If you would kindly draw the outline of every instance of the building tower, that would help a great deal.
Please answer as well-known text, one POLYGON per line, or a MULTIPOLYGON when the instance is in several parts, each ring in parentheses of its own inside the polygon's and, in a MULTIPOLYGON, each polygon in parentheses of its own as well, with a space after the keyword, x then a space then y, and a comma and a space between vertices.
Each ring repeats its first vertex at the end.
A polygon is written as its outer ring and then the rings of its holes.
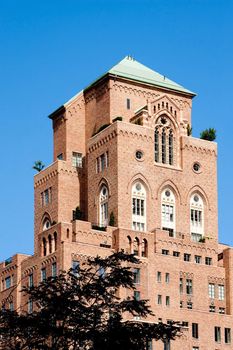
MULTIPOLYGON (((29 256, 17 254, 0 265, 2 285, 0 301, 12 309, 27 304, 20 292, 21 285, 37 283, 61 269, 68 269, 86 256, 107 255, 120 249, 137 254, 142 263, 137 271, 137 296, 149 300, 155 315, 151 321, 179 320, 184 326, 183 336, 171 344, 171 350, 191 350, 230 349, 233 320, 233 249, 218 242, 217 186, 216 169, 217 147, 215 143, 187 136, 187 130, 191 125, 192 100, 195 94, 167 78, 146 67, 130 57, 126 57, 106 73, 50 115, 53 124, 54 146, 53 163, 35 176, 35 209, 34 256, 29 256), (7 299, 11 290, 11 299, 7 299)), ((161 342, 154 345, 159 350, 164 349, 161 342)), ((34 306, 28 303, 29 310, 34 306)))

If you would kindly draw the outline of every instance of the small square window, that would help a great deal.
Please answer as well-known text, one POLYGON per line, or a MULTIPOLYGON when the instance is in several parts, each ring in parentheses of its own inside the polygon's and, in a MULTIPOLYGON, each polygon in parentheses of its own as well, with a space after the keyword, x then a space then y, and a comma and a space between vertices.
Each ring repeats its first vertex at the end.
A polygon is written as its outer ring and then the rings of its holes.
POLYGON ((165 255, 169 255, 169 250, 163 249, 162 250, 162 254, 165 255))
POLYGON ((191 254, 184 253, 184 261, 189 262, 191 261, 191 254))
POLYGON ((195 263, 200 264, 201 264, 201 256, 195 255, 195 263))
POLYGON ((216 308, 215 307, 214 305, 210 305, 209 308, 209 312, 214 313, 215 313, 216 308))
POLYGON ((208 265, 212 265, 212 258, 210 257, 206 257, 205 260, 205 264, 208 265))
POLYGON ((180 252, 174 251, 173 252, 173 256, 175 257, 179 257, 180 256, 180 252))
POLYGON ((192 309, 193 307, 193 303, 191 302, 187 302, 187 309, 192 309))
POLYGON ((59 160, 63 160, 63 154, 62 153, 58 155, 57 158, 59 160))

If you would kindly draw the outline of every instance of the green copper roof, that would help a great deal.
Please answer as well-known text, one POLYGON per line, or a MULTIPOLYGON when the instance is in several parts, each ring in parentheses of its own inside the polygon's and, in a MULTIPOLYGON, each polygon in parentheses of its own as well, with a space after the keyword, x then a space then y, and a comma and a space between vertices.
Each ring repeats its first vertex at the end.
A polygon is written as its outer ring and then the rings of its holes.
POLYGON ((187 94, 196 95, 194 93, 164 76, 156 72, 140 63, 131 57, 127 56, 113 67, 106 73, 95 81, 89 87, 91 86, 101 78, 108 74, 115 75, 124 78, 146 83, 152 85, 176 91, 182 92, 187 94))

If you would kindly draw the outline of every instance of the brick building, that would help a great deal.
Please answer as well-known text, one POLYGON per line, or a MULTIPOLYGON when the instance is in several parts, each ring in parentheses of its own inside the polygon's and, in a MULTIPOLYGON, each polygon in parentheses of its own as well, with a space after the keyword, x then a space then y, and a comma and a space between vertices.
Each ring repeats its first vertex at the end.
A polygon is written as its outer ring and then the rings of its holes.
MULTIPOLYGON (((182 337, 171 344, 171 350, 217 350, 232 349, 231 336, 233 329, 233 249, 218 242, 217 186, 216 170, 217 148, 215 143, 194 138, 186 134, 191 125, 192 100, 195 94, 163 76, 144 66, 130 57, 126 57, 110 70, 50 115, 54 132, 54 162, 36 175, 34 180, 35 200, 34 256, 18 254, 0 264, 1 282, 0 302, 12 309, 27 307, 30 312, 34 306, 20 294, 21 285, 37 283, 61 269, 68 269, 86 256, 107 255, 119 249, 137 254, 141 260, 140 268, 135 270, 136 296, 150 300, 150 304, 155 314, 151 322, 178 320, 185 326, 182 337)), ((154 349, 163 350, 163 344, 159 342, 153 345, 154 349)))

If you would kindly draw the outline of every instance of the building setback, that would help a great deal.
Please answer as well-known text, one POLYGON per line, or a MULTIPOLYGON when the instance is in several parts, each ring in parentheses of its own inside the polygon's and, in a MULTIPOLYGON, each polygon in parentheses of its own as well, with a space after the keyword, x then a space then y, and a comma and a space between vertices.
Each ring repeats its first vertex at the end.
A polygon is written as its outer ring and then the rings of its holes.
MULTIPOLYGON (((49 116, 53 124, 54 150, 53 163, 36 175, 34 181, 35 199, 34 256, 18 254, 0 264, 1 282, 0 303, 12 309, 25 308, 31 311, 33 306, 20 292, 22 285, 37 283, 61 270, 68 269, 87 256, 105 256, 122 249, 126 252, 133 252, 142 260, 139 269, 135 270, 136 296, 148 300, 155 315, 147 320, 156 322, 173 320, 180 321, 184 327, 182 337, 171 343, 171 350, 220 350, 231 349, 231 334, 233 330, 233 249, 218 242, 217 188, 216 168, 217 150, 216 143, 194 138, 186 133, 191 127, 191 110, 194 93, 139 63, 131 57, 127 57, 49 116)), ((155 349, 162 350, 163 344, 159 342, 153 344, 155 349)))

